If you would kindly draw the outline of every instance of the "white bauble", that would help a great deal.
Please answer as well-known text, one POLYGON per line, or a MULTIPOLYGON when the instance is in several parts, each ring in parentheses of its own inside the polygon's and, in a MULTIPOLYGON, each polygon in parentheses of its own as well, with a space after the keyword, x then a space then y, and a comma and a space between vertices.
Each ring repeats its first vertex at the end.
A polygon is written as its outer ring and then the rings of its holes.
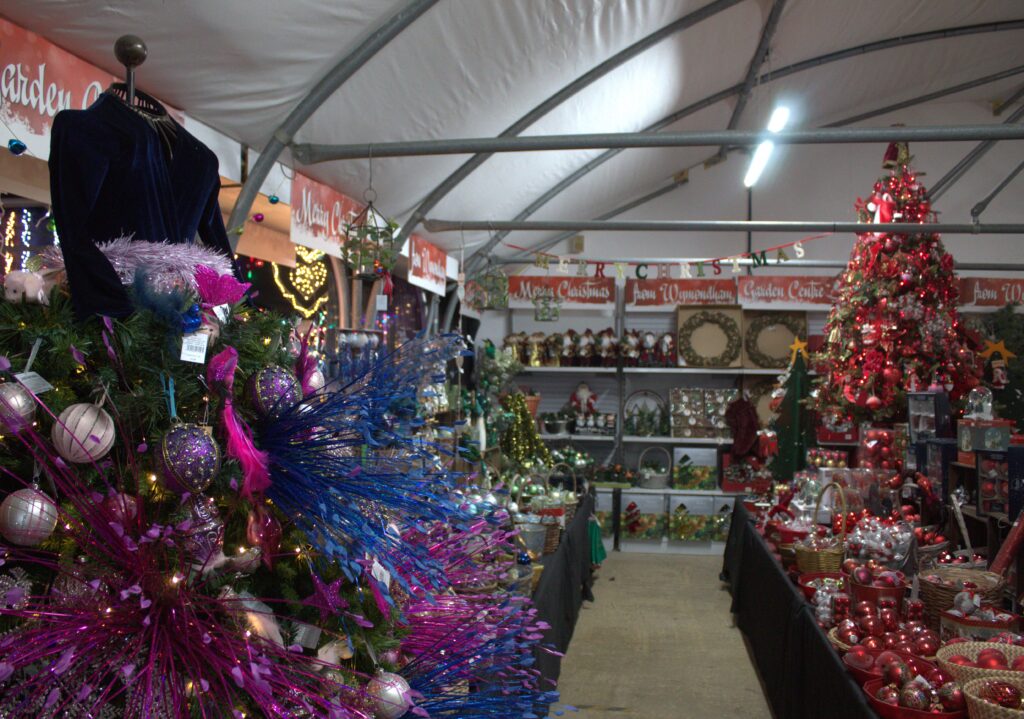
POLYGON ((99 406, 89 403, 81 403, 70 406, 62 412, 57 422, 53 425, 51 437, 57 451, 65 461, 80 464, 99 460, 109 452, 113 445, 116 434, 114 422, 108 413, 99 406))
POLYGON ((51 536, 56 526, 58 515, 56 504, 50 497, 34 487, 21 489, 11 493, 0 504, 0 533, 11 543, 21 546, 37 546, 51 536))

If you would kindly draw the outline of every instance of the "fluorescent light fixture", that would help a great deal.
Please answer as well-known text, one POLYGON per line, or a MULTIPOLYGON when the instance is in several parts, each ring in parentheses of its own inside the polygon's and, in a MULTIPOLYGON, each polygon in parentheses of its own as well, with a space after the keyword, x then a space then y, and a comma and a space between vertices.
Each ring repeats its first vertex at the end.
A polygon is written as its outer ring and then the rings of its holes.
MULTIPOLYGON (((750 188, 756 184, 771 157, 774 147, 773 140, 764 140, 755 150, 743 182, 745 187, 750 188)), ((787 124, 790 117, 790 109, 786 106, 777 106, 773 111, 769 119, 767 127, 768 132, 773 134, 781 131, 787 124)))
POLYGON ((755 185, 766 166, 770 158, 774 148, 774 143, 770 140, 764 140, 757 148, 752 158, 746 174, 743 181, 745 187, 750 188, 755 185))
POLYGON ((786 125, 790 116, 790 109, 785 106, 777 106, 771 114, 767 127, 768 131, 772 133, 779 133, 786 125))

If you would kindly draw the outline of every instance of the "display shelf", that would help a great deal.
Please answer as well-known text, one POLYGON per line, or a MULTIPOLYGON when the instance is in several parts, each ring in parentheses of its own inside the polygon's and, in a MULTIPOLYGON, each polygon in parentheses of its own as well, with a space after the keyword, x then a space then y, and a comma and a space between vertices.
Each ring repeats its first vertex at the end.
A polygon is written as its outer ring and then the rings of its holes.
POLYGON ((614 367, 533 367, 525 366, 520 370, 520 374, 534 373, 539 374, 615 374, 618 370, 614 367))
POLYGON ((622 371, 626 374, 701 374, 724 375, 738 375, 744 373, 744 368, 709 368, 687 367, 624 367, 622 371))
POLYGON ((614 442, 615 438, 614 435, 603 435, 571 434, 567 433, 555 434, 546 434, 540 433, 540 439, 547 441, 571 441, 596 442, 614 442))
POLYGON ((621 438, 623 443, 644 444, 660 444, 679 445, 702 446, 727 446, 732 444, 732 440, 725 438, 686 438, 668 437, 625 435, 621 438))
MULTIPOLYGON (((636 487, 630 487, 626 488, 622 488, 623 494, 671 495, 669 496, 700 496, 723 497, 733 498, 743 496, 743 493, 727 492, 720 489, 709 490, 665 489, 648 489, 636 487)), ((599 494, 611 494, 615 488, 598 486, 597 484, 596 489, 599 494)))

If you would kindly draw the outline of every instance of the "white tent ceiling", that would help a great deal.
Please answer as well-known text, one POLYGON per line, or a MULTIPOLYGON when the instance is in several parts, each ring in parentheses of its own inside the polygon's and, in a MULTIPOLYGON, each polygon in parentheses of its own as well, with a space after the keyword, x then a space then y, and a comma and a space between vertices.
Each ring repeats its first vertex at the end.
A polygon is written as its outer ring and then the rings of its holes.
MULTIPOLYGON (((296 136, 296 142, 341 143, 493 136, 585 72, 658 29, 706 5, 709 0, 441 0, 375 56, 317 110, 296 136)), ((149 58, 139 72, 139 86, 241 142, 259 150, 317 80, 408 2, 373 0, 182 0, 163 2, 79 0, 4 0, 0 13, 113 73, 121 72, 110 51, 114 39, 125 32, 141 35, 149 45, 149 58)), ((534 123, 524 134, 639 131, 682 108, 743 82, 772 4, 771 0, 742 0, 696 25, 672 35, 607 74, 534 123)), ((759 129, 776 101, 792 102, 797 126, 814 127, 1024 64, 1024 28, 936 39, 854 56, 756 85, 737 127, 759 129)), ((863 44, 920 33, 1024 18, 1020 0, 787 0, 761 73, 863 44)), ((430 212, 433 217, 508 220, 599 152, 593 151, 495 155, 464 180, 430 212)), ((535 219, 590 218, 665 184, 672 175, 711 156, 713 147, 624 151, 541 208, 535 219)), ((466 156, 376 159, 372 179, 382 208, 402 221, 466 156)), ((869 120, 862 124, 942 124, 1002 121, 991 116, 991 101, 1011 95, 1024 81, 1024 74, 960 92, 921 108, 869 120)), ((357 198, 368 183, 368 161, 321 163, 300 170, 357 198)), ((948 193, 948 205, 969 207, 1023 156, 1019 143, 1006 143, 1007 153, 990 153, 984 182, 948 193)), ((742 219, 745 202, 689 204, 690 185, 655 204, 664 220, 666 208, 687 206, 684 219, 742 219)), ((665 128, 669 130, 724 129, 737 101, 734 94, 665 128)), ((964 143, 940 155, 916 148, 932 161, 929 176, 938 178, 972 145, 964 143)), ((802 215, 759 204, 763 218, 850 219, 807 207, 802 215)), ((834 190, 845 209, 873 177, 861 175, 858 184, 838 183, 834 190)), ((544 238, 535 233, 512 233, 506 241, 524 245, 544 238)), ((707 172, 734 175, 743 173, 735 159, 707 172)), ((452 251, 462 239, 449 233, 431 239, 452 251)), ((881 147, 844 146, 844 151, 880 157, 881 147)), ((467 247, 480 246, 487 233, 466 234, 467 247)), ((790 153, 819 158, 807 148, 789 148, 790 153)), ((725 186, 743 197, 737 177, 725 186)), ((1015 202, 1013 220, 1024 219, 1015 202)), ((642 207, 628 217, 645 218, 642 207)))

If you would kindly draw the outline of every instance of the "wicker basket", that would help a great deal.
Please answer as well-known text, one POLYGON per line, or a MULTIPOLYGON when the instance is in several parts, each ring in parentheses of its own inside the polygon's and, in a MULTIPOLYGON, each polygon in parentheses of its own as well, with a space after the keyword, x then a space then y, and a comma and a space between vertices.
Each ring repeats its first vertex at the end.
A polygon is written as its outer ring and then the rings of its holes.
POLYGON ((640 488, 647 489, 664 489, 668 487, 670 477, 672 468, 672 456, 668 449, 663 446, 653 445, 646 448, 640 455, 637 465, 638 484, 640 488), (663 473, 643 470, 643 461, 646 455, 652 450, 661 451, 665 455, 667 460, 666 471, 663 473))
MULTIPOLYGON (((940 667, 956 680, 962 683, 976 679, 994 679, 1007 672, 1000 670, 996 670, 965 666, 949 662, 947 658, 951 656, 960 654, 970 657, 973 662, 982 650, 996 648, 1005 654, 1009 663, 1013 662, 1016 657, 1024 656, 1024 647, 1000 643, 986 642, 959 642, 940 648, 937 653, 938 663, 940 667)), ((1024 673, 1016 672, 1017 677, 1024 681, 1024 673)))
POLYGON ((1024 675, 1020 672, 990 672, 991 676, 981 679, 976 679, 968 681, 962 686, 966 699, 970 719, 1024 719, 1024 710, 1016 710, 1003 707, 981 699, 979 693, 986 681, 995 679, 1009 683, 1024 691, 1024 675))
MULTIPOLYGON (((840 539, 837 546, 823 549, 814 549, 807 547, 800 543, 794 544, 794 549, 796 564, 801 573, 835 573, 840 572, 845 552, 846 528, 846 522, 842 522, 840 539)), ((848 512, 848 505, 842 487, 837 483, 833 482, 824 486, 819 492, 813 517, 818 517, 822 501, 827 491, 832 488, 838 491, 834 492, 840 497, 842 506, 842 516, 846 516, 848 512)))
POLYGON ((938 628, 942 611, 952 608, 954 599, 961 589, 944 585, 929 579, 931 575, 957 582, 969 581, 975 584, 977 593, 981 595, 983 601, 989 603, 999 603, 1005 582, 1000 575, 988 571, 961 567, 937 567, 924 574, 919 575, 920 594, 925 606, 927 623, 933 628, 938 628))

